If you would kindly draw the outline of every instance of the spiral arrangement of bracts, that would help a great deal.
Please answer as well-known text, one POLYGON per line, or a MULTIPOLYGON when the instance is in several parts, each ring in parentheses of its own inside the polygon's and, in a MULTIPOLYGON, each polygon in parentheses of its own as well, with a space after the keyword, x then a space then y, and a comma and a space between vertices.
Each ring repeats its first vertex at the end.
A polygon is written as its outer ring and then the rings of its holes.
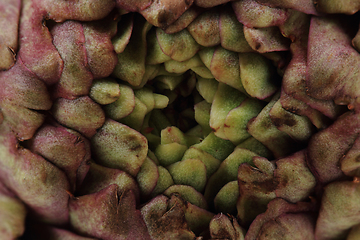
POLYGON ((81 0, 75 1, 55 0, 1 0, 0 6, 0 233, 3 239, 15 239, 23 235, 37 239, 247 239, 355 239, 360 236, 359 178, 360 128, 358 79, 360 56, 358 1, 224 0, 157 0, 81 0))

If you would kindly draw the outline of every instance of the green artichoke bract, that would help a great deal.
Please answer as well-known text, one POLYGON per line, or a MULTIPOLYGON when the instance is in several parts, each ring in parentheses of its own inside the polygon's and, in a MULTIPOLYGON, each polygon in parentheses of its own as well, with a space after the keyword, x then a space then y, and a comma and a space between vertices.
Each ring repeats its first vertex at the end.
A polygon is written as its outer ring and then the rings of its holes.
POLYGON ((111 240, 134 239, 187 239, 191 240, 210 239, 252 240, 259 239, 325 239, 360 239, 360 210, 359 206, 360 184, 360 103, 359 98, 360 34, 359 1, 289 0, 157 0, 1 0, 0 8, 0 238, 5 240, 52 239, 96 239, 111 240))

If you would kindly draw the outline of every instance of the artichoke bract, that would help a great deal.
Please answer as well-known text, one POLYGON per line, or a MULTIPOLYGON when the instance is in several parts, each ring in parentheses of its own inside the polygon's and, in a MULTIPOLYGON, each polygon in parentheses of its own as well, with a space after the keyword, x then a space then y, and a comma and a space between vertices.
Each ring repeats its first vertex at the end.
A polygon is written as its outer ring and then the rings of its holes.
POLYGON ((360 111, 359 90, 360 34, 359 1, 287 0, 175 0, 78 0, 1 0, 0 8, 0 238, 5 240, 50 239, 101 239, 105 240, 146 239, 229 239, 233 240, 278 239, 360 239, 360 210, 359 205, 360 185, 360 111))

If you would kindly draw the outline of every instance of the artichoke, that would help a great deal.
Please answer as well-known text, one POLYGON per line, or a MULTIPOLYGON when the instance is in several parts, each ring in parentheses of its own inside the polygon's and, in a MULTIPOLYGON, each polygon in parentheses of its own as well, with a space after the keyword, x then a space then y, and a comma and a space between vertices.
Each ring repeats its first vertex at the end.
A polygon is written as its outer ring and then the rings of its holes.
POLYGON ((106 240, 139 239, 145 240, 164 239, 227 239, 232 240, 279 239, 350 240, 360 238, 360 163, 360 111, 359 68, 360 62, 359 1, 305 0, 208 0, 76 0, 0 0, 0 168, 0 237, 5 240, 47 239, 106 240))

